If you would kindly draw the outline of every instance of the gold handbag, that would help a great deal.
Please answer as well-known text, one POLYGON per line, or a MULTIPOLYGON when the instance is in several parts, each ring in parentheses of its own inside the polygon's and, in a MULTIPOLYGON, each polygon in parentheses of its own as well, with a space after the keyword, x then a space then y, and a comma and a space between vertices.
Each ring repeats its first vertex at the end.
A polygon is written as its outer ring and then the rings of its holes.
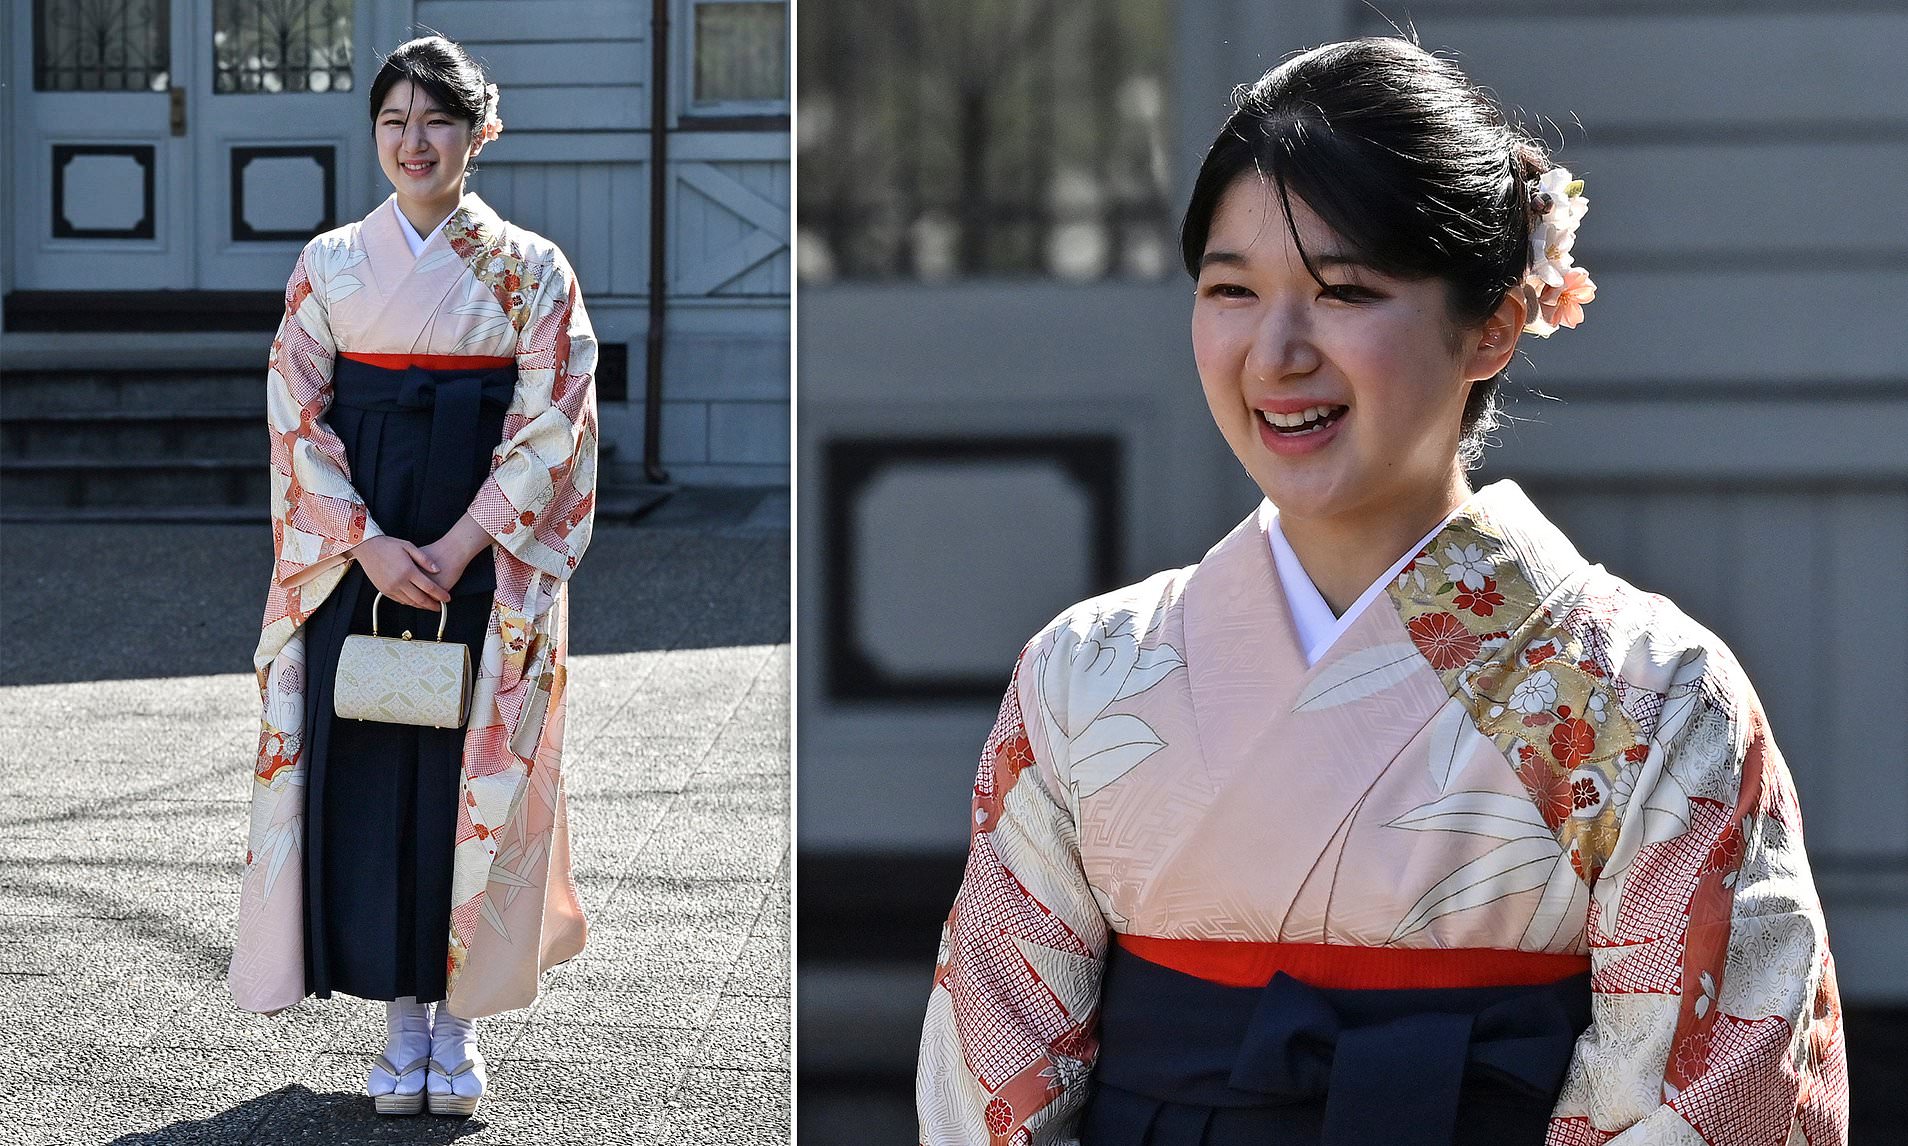
POLYGON ((471 676, 470 650, 464 643, 444 641, 448 602, 441 609, 436 641, 414 641, 408 629, 398 639, 378 636, 377 609, 384 595, 379 593, 372 606, 372 635, 349 635, 342 645, 335 674, 334 707, 339 717, 445 728, 462 727, 468 718, 471 676))

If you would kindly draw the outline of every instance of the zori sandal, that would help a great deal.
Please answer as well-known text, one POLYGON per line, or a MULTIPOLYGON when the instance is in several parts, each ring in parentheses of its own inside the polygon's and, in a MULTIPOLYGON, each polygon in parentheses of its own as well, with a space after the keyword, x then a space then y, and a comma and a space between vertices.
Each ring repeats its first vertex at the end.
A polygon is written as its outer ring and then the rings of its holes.
POLYGON ((487 1088, 483 1059, 478 1055, 466 1059, 454 1069, 447 1068, 440 1060, 432 1058, 429 1063, 428 1109, 431 1114, 468 1117, 474 1114, 487 1088))
POLYGON ((425 1107, 426 1070, 427 1056, 421 1056, 402 1068, 397 1067, 386 1054, 379 1054, 376 1059, 367 1081, 367 1092, 372 1098, 377 1113, 388 1115, 415 1115, 425 1107))

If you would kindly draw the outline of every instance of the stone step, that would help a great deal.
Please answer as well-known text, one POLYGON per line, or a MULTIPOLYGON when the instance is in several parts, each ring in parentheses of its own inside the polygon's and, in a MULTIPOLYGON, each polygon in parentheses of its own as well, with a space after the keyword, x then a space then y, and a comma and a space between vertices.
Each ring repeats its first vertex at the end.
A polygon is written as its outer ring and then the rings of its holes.
POLYGON ((18 414, 10 406, 0 413, 0 460, 211 460, 263 464, 268 458, 269 444, 263 408, 119 409, 18 414))
POLYGON ((265 373, 262 361, 257 369, 48 370, 10 370, 0 373, 0 418, 10 419, 65 413, 163 410, 184 414, 205 410, 254 409, 262 420, 265 400, 265 373))
POLYGON ((104 509, 161 506, 264 508, 270 491, 267 461, 262 455, 255 461, 192 459, 103 460, 90 458, 0 459, 0 483, 5 489, 3 508, 10 517, 15 510, 104 509))

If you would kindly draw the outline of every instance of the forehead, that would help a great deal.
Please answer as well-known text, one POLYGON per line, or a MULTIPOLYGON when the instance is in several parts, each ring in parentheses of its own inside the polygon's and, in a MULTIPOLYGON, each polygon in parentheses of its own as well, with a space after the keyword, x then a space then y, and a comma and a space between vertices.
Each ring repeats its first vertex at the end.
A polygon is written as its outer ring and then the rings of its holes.
MULTIPOLYGON (((1206 240, 1206 252, 1243 256, 1247 261, 1287 258, 1297 264, 1298 254, 1276 186, 1270 177, 1250 168, 1236 177, 1223 193, 1213 213, 1206 240)), ((1352 248, 1300 198, 1288 191, 1293 220, 1305 250, 1314 259, 1349 253, 1352 248)))
POLYGON ((387 112, 408 112, 424 113, 446 110, 430 94, 428 90, 405 77, 394 83, 382 102, 380 114, 387 112))

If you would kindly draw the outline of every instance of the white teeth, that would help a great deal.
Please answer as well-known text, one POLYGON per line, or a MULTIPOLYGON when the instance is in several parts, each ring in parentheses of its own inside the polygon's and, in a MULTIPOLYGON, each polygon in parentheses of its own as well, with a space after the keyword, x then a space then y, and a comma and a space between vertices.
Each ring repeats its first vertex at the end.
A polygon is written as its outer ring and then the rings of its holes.
POLYGON ((1325 419, 1342 408, 1335 405, 1318 405, 1292 414, 1283 414, 1271 411, 1261 411, 1261 415, 1267 423, 1275 427, 1287 429, 1297 428, 1325 419))

